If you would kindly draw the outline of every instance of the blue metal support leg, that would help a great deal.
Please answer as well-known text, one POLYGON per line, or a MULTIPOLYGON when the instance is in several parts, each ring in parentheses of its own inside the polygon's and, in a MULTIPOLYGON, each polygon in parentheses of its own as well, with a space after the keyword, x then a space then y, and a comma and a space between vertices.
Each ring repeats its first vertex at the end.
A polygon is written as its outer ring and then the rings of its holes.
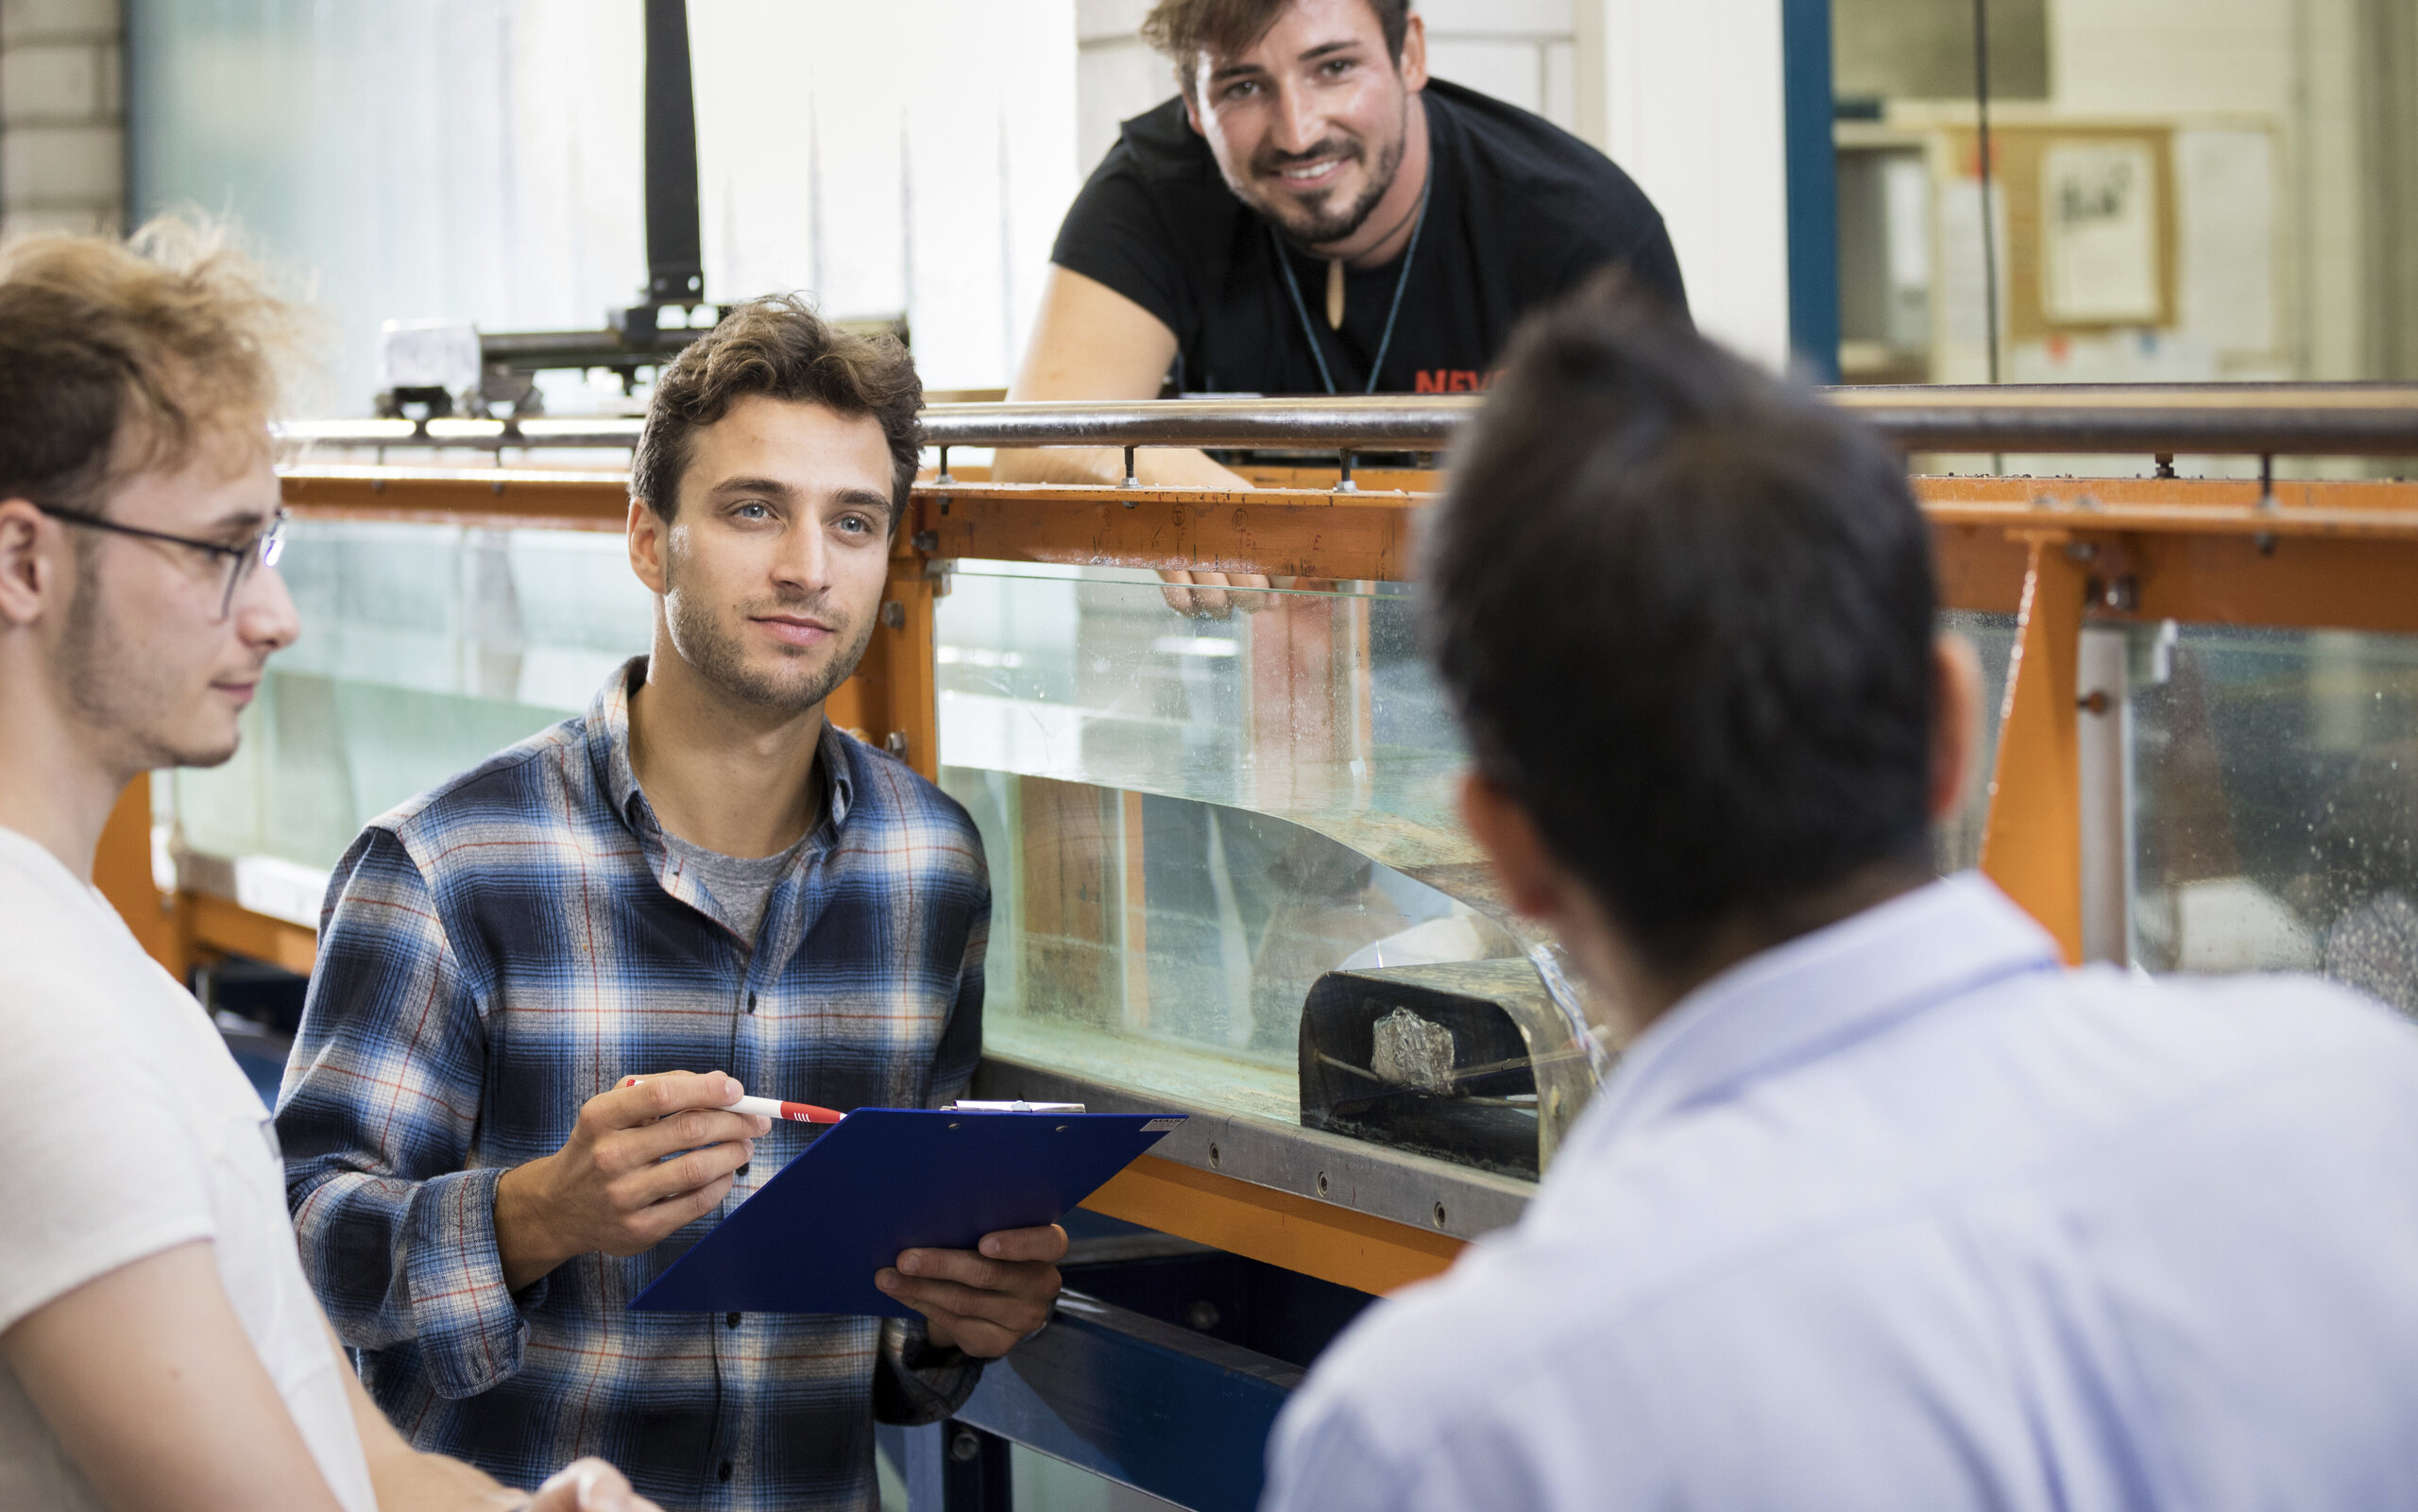
POLYGON ((1006 1440, 956 1419, 925 1427, 883 1430, 884 1436, 901 1462, 899 1467, 906 1483, 911 1512, 1012 1512, 1010 1446, 1006 1440))

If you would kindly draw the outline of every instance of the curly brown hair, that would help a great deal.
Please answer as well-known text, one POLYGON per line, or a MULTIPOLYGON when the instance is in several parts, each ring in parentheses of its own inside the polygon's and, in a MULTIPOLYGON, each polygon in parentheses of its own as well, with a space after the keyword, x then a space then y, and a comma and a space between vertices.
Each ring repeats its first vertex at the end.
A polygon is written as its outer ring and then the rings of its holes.
POLYGON ((679 482, 690 458, 694 432, 721 420, 735 401, 749 395, 821 404, 845 416, 872 416, 880 423, 894 465, 890 529, 894 535, 920 460, 922 386, 907 348, 893 337, 857 335, 827 323, 794 294, 764 297, 730 308, 719 322, 663 368, 656 382, 631 469, 630 493, 668 521, 677 514, 679 482))
MULTIPOLYGON (((1247 52, 1266 35, 1294 0, 1158 0, 1142 23, 1139 35, 1145 42, 1173 61, 1185 95, 1193 93, 1193 63, 1203 52, 1214 58, 1234 59, 1247 52)), ((1382 29, 1389 56, 1400 62, 1411 8, 1410 0, 1367 0, 1382 29)))
POLYGON ((267 423, 278 412, 286 378, 317 330, 312 312, 275 294, 268 273, 233 246, 226 228, 191 215, 156 219, 127 240, 45 233, 0 246, 0 494, 98 511, 117 482, 155 467, 179 468, 209 449, 244 461, 265 453, 271 445, 267 423))

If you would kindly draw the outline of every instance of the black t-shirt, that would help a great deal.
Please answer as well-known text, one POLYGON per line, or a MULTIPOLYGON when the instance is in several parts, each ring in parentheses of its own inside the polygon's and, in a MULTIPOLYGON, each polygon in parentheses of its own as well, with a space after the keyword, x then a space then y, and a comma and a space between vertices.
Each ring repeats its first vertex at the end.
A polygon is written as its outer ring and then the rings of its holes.
MULTIPOLYGON (((1177 383, 1184 392, 1326 393, 1307 343, 1318 340, 1337 392, 1364 393, 1403 270, 1402 258, 1371 269, 1346 268, 1345 321, 1335 331, 1325 323, 1326 263, 1282 243, 1269 223, 1233 194, 1178 97, 1129 121, 1063 221, 1051 261, 1115 290, 1156 314, 1179 338, 1177 383), (1275 258, 1291 260, 1310 326, 1306 332, 1275 258)), ((1594 148, 1533 113, 1437 79, 1422 93, 1433 163, 1429 200, 1377 392, 1468 392, 1487 386, 1519 316, 1614 262, 1684 311, 1683 280, 1660 214, 1628 176, 1594 148)))

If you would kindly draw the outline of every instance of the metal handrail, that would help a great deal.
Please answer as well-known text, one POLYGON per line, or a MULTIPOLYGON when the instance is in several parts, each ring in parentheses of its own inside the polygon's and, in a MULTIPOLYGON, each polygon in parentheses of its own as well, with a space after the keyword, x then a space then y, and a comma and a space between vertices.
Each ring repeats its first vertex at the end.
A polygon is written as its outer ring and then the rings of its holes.
MULTIPOLYGON (((1905 450, 2131 454, 2191 454, 2418 456, 2418 386, 2395 384, 1861 385, 1825 390, 1827 397, 1905 450)), ((1442 450, 1483 401, 1475 396, 1380 396, 1334 399, 1205 399, 1107 402, 939 404, 923 411, 925 442, 933 447, 1186 447, 1333 451, 1433 451, 1442 450)), ((639 419, 610 417, 583 419, 300 421, 281 431, 291 441, 343 449, 425 448, 494 451, 530 448, 630 448, 639 440, 639 419)))

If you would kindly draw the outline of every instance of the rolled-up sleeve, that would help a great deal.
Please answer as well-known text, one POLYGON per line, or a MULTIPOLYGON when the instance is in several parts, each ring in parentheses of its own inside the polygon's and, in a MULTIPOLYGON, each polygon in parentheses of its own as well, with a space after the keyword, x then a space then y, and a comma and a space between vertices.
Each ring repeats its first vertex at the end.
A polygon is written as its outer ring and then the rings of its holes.
POLYGON ((304 1014, 279 1101, 277 1126, 286 1163, 287 1194, 307 1274, 345 1342, 366 1350, 416 1341, 434 1388, 449 1399, 475 1395, 518 1372, 527 1334, 521 1310, 542 1300, 543 1281, 516 1299, 505 1283, 492 1218, 500 1168, 474 1168, 472 1146, 484 1092, 485 1028, 478 1005, 467 990, 425 875, 396 834, 373 825, 354 843, 332 876, 304 1014))
POLYGON ((984 1362, 955 1349, 937 1348, 928 1343, 926 1320, 887 1318, 882 1321, 873 1388, 874 1414, 877 1421, 903 1426, 919 1426, 946 1419, 966 1402, 979 1382, 984 1362))

